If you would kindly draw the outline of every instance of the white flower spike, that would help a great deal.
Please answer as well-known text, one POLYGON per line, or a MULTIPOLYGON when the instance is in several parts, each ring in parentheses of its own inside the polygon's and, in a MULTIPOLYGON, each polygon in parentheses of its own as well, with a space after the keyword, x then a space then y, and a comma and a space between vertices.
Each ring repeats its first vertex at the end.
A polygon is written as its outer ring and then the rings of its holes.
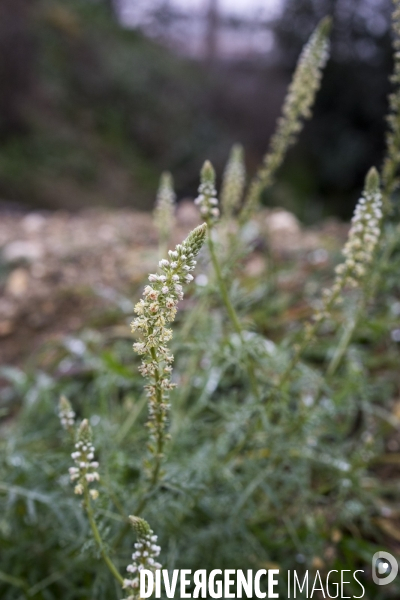
MULTIPOLYGON (((149 279, 151 285, 147 285, 144 290, 143 297, 135 306, 136 317, 131 324, 133 332, 138 332, 142 339, 133 345, 134 351, 143 356, 140 373, 150 381, 146 388, 149 401, 149 416, 148 425, 150 432, 150 451, 156 458, 156 465, 159 465, 162 456, 165 437, 165 429, 167 417, 169 392, 174 386, 170 380, 172 368, 171 364, 174 359, 167 346, 172 337, 172 331, 166 324, 173 322, 176 314, 178 301, 183 299, 183 290, 182 283, 188 283, 194 278, 188 273, 195 268, 196 263, 195 259, 205 241, 207 226, 203 224, 192 231, 183 243, 178 245, 175 250, 169 252, 169 256, 173 261, 162 259, 159 264, 162 275, 156 274, 150 274, 149 279)), ((158 473, 159 466, 155 469, 158 473)))
MULTIPOLYGON (((99 480, 99 475, 97 470, 99 466, 98 462, 94 460, 94 454, 95 450, 92 444, 92 432, 88 420, 84 419, 79 428, 77 434, 77 441, 75 445, 75 451, 71 454, 71 458, 75 461, 75 466, 69 469, 70 480, 75 483, 74 493, 80 495, 84 494, 85 487, 99 480)), ((97 499, 98 495, 97 489, 89 489, 90 496, 93 500, 97 499)))
POLYGON ((147 522, 143 519, 136 517, 130 516, 129 520, 137 535, 137 541, 135 544, 135 550, 132 556, 132 562, 128 565, 127 570, 130 576, 124 579, 123 588, 132 591, 132 594, 124 600, 136 600, 140 598, 139 589, 139 572, 144 569, 154 571, 162 568, 162 565, 156 561, 161 549, 157 544, 157 537, 152 530, 147 522))

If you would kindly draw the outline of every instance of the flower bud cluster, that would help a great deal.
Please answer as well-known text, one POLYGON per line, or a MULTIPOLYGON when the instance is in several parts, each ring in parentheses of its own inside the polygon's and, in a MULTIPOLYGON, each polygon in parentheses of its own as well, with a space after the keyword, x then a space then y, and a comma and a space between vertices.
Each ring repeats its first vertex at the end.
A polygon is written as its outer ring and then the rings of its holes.
POLYGON ((207 225, 203 224, 191 232, 185 241, 177 246, 174 251, 169 251, 169 259, 162 259, 159 264, 161 274, 150 274, 149 279, 150 284, 145 287, 143 297, 135 306, 135 312, 138 316, 131 323, 132 331, 140 334, 141 340, 133 345, 134 350, 143 357, 140 369, 141 374, 151 382, 146 387, 149 403, 149 418, 148 423, 151 441, 150 449, 153 454, 161 454, 162 450, 167 414, 169 406, 168 402, 169 392, 174 386, 170 381, 172 369, 171 365, 174 359, 167 345, 172 337, 172 331, 166 324, 173 322, 176 314, 178 301, 183 299, 183 284, 192 282, 193 278, 191 274, 196 264, 195 258, 203 245, 206 235, 207 225))
POLYGON ((62 427, 66 430, 71 430, 74 425, 75 421, 75 413, 72 408, 71 404, 65 396, 61 396, 59 402, 59 407, 58 413, 62 427))
MULTIPOLYGON (((76 482, 74 490, 75 494, 82 495, 87 487, 91 484, 99 480, 99 475, 97 471, 99 463, 93 459, 95 450, 92 441, 92 434, 90 426, 86 418, 80 425, 77 436, 77 441, 75 445, 75 451, 70 455, 75 462, 75 466, 69 468, 69 472, 71 481, 76 482)), ((90 489, 89 492, 92 499, 97 499, 98 495, 97 489, 90 489)))
POLYGON ((201 182, 198 191, 199 195, 195 200, 195 204, 199 206, 200 212, 206 222, 210 225, 218 219, 220 215, 218 204, 217 193, 215 187, 215 172, 210 162, 206 160, 201 171, 201 182))
POLYGON ((229 158, 224 173, 221 192, 221 204, 224 216, 231 217, 240 205, 245 184, 246 173, 243 155, 243 147, 237 144, 232 147, 229 158))
MULTIPOLYGON (((312 114, 311 109, 314 102, 316 93, 320 87, 323 70, 327 62, 329 55, 329 44, 328 35, 330 28, 330 19, 324 19, 312 35, 302 51, 291 83, 283 105, 282 116, 278 124, 278 130, 276 136, 277 139, 280 134, 286 136, 289 143, 293 141, 293 137, 301 131, 301 120, 311 118, 312 114)), ((276 138, 275 143, 280 144, 276 138)))
POLYGON ((163 242, 169 238, 174 222, 174 214, 176 198, 173 187, 173 180, 171 174, 165 171, 161 176, 154 212, 154 222, 159 232, 160 238, 163 242))
POLYGON ((305 46, 299 58, 295 72, 283 105, 282 114, 277 123, 277 129, 271 140, 270 148, 264 159, 263 164, 252 183, 248 192, 241 216, 242 222, 249 218, 256 207, 262 192, 266 187, 272 184, 275 173, 282 163, 288 148, 294 144, 303 125, 303 121, 310 118, 312 106, 321 83, 322 73, 329 56, 329 41, 328 36, 330 28, 330 19, 325 17, 316 29, 305 46))
POLYGON ((154 571, 162 568, 162 565, 156 561, 161 549, 157 544, 157 537, 144 519, 130 516, 129 519, 137 534, 137 541, 134 546, 136 551, 132 554, 132 563, 128 565, 127 570, 131 577, 124 579, 123 588, 131 590, 134 593, 124 600, 135 600, 140 598, 139 591, 139 572, 144 569, 154 571))
POLYGON ((330 307, 336 302, 340 300, 340 294, 345 287, 358 288, 366 278, 370 264, 372 263, 381 232, 382 212, 382 195, 380 189, 379 175, 374 167, 368 173, 363 194, 356 206, 348 238, 343 250, 345 261, 336 267, 336 277, 332 287, 324 291, 323 308, 317 312, 314 318, 318 321, 328 316, 330 307))

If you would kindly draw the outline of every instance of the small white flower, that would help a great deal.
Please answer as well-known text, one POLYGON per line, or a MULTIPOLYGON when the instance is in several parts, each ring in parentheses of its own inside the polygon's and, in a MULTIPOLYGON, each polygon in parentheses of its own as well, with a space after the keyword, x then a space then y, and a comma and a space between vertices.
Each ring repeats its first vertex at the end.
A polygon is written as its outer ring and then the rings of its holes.
POLYGON ((371 215, 381 214, 382 196, 380 189, 379 175, 375 169, 371 169, 367 176, 363 194, 355 209, 351 227, 343 251, 345 258, 344 262, 335 268, 336 277, 332 288, 323 292, 323 308, 314 316, 314 320, 320 321, 328 315, 331 307, 342 299, 341 294, 345 287, 355 288, 360 286, 368 273, 368 269, 373 260, 380 235, 380 221, 376 218, 371 219, 371 215))
MULTIPOLYGON (((76 451, 71 454, 71 456, 75 462, 75 466, 69 468, 69 473, 71 481, 79 480, 75 487, 74 492, 80 495, 84 493, 85 488, 89 484, 99 480, 99 474, 95 469, 99 466, 97 461, 91 461, 94 457, 94 447, 91 442, 91 428, 86 418, 81 424, 78 431, 78 440, 75 445, 76 451)), ((90 496, 94 501, 99 496, 97 490, 89 489, 90 496)))
POLYGON ((218 202, 215 186, 215 172, 210 162, 206 160, 201 171, 201 182, 198 191, 198 196, 195 201, 195 204, 199 206, 200 212, 204 217, 206 221, 212 223, 215 219, 219 217, 219 209, 217 208, 218 202))
POLYGON ((75 421, 75 413, 72 408, 68 400, 65 396, 61 396, 59 403, 59 411, 58 413, 62 427, 67 430, 71 429, 74 425, 75 421))

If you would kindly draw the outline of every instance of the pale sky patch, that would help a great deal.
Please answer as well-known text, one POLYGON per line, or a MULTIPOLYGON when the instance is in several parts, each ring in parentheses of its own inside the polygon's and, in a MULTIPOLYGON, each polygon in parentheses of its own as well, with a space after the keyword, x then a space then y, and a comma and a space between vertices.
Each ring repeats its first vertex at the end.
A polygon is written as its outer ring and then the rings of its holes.
MULTIPOLYGON (((171 0, 167 3, 163 0, 119 0, 120 9, 122 15, 132 22, 139 20, 157 7, 161 7, 164 4, 189 12, 200 14, 205 13, 209 4, 209 0, 171 0)), ((276 17, 279 13, 282 5, 282 0, 219 0, 218 4, 221 14, 242 17, 248 17, 257 16, 264 19, 268 19, 276 17)))

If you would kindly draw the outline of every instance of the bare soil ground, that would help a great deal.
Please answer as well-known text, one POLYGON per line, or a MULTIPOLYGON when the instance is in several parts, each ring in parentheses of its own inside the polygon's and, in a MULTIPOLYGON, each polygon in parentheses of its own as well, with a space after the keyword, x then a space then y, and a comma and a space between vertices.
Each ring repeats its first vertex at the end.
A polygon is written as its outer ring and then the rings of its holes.
MULTIPOLYGON (((154 270, 157 263, 157 234, 150 214, 124 210, 111 210, 97 209, 78 213, 56 212, 31 212, 3 211, 0 215, 0 364, 20 364, 40 347, 44 342, 78 330, 88 323, 97 323, 99 327, 106 325, 113 307, 120 306, 126 314, 132 314, 135 291, 142 283, 145 274, 154 270)), ((262 211, 256 224, 260 232, 261 247, 267 238, 269 247, 278 259, 289 256, 297 257, 305 253, 315 262, 327 260, 329 248, 340 248, 348 228, 333 221, 324 223, 317 229, 303 229, 292 214, 285 211, 262 211)), ((178 243, 198 222, 198 213, 191 202, 185 201, 178 206, 177 223, 171 242, 178 243)), ((261 275, 264 268, 262 253, 254 252, 249 259, 246 267, 252 275, 261 275)), ((304 271, 299 266, 297 282, 292 279, 291 284, 303 284, 304 271)))

